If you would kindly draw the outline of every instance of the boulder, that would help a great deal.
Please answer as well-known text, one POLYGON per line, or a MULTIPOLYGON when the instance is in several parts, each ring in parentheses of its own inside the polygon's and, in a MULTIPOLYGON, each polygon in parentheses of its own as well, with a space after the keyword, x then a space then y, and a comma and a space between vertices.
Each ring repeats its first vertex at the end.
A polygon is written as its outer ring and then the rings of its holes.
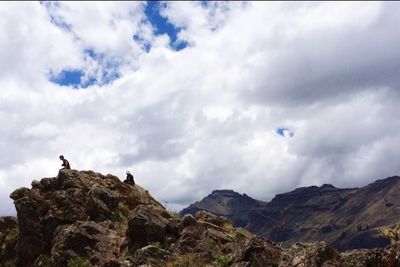
POLYGON ((197 224, 197 221, 194 216, 190 214, 188 214, 184 215, 181 219, 181 228, 186 228, 184 227, 192 226, 197 224))
POLYGON ((110 229, 109 226, 104 223, 98 223, 91 221, 78 221, 75 224, 60 226, 56 230, 51 251, 51 261, 54 266, 66 266, 69 260, 73 258, 79 257, 88 259, 93 265, 102 265, 118 259, 121 253, 121 249, 124 239, 118 232, 110 229))
POLYGON ((91 187, 87 195, 86 210, 91 220, 97 221, 106 220, 111 217, 113 213, 116 209, 119 202, 119 197, 117 193, 105 187, 96 184, 91 187))
POLYGON ((267 241, 260 237, 256 236, 253 236, 243 242, 239 245, 234 247, 234 250, 230 253, 231 255, 230 260, 232 264, 235 264, 235 266, 252 266, 256 267, 269 266, 277 266, 279 263, 281 258, 282 250, 277 246, 271 242, 267 241))
POLYGON ((329 246, 324 242, 315 242, 313 243, 297 243, 293 245, 284 252, 284 262, 283 266, 296 266, 303 267, 336 266, 340 266, 341 258, 338 252, 333 248, 329 246))
POLYGON ((168 243, 171 240, 176 239, 178 232, 178 226, 174 219, 164 210, 152 205, 139 205, 130 215, 128 223, 127 235, 129 251, 133 252, 140 248, 145 246, 152 242, 168 243))
POLYGON ((143 247, 135 251, 132 262, 133 266, 138 266, 145 265, 143 266, 162 267, 167 266, 167 263, 172 261, 175 259, 174 258, 173 254, 164 249, 161 249, 159 246, 155 245, 149 245, 144 247, 143 247))
POLYGON ((195 214, 195 218, 199 221, 202 221, 210 223, 222 228, 227 225, 232 225, 232 223, 226 218, 221 216, 217 216, 206 211, 202 211, 204 210, 200 211, 195 214))

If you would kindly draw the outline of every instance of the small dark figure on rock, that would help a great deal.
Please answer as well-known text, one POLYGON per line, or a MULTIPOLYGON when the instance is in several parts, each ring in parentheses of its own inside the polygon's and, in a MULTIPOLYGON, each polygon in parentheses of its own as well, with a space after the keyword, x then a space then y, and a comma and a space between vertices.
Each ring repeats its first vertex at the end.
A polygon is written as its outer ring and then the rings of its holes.
POLYGON ((60 154, 59 159, 63 162, 61 166, 64 167, 61 169, 71 169, 70 165, 67 159, 66 160, 62 154, 61 156, 60 154))
POLYGON ((129 184, 131 185, 135 185, 134 178, 132 174, 131 175, 130 171, 127 171, 126 174, 127 176, 125 180, 124 181, 124 182, 129 184))

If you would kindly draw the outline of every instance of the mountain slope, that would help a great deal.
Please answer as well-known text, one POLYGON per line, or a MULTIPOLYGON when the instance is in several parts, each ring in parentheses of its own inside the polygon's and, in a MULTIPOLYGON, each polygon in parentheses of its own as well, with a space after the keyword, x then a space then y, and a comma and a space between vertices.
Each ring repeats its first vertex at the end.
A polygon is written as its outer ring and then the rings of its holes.
MULTIPOLYGON (((383 247, 389 244, 388 240, 377 234, 377 227, 394 224, 400 222, 400 177, 396 176, 377 181, 361 188, 340 189, 330 185, 303 187, 287 193, 277 195, 269 202, 257 208, 242 209, 235 211, 247 216, 246 229, 265 238, 279 242, 293 243, 299 241, 312 241, 323 240, 341 250, 357 248, 364 248, 383 247)), ((224 210, 223 203, 216 203, 209 200, 205 202, 201 201, 194 205, 210 212, 214 212, 216 206, 220 210, 224 210)), ((234 207, 230 207, 230 214, 235 214, 234 207)))
POLYGON ((212 213, 219 216, 223 216, 228 218, 238 227, 244 227, 250 222, 248 221, 249 215, 248 217, 249 212, 253 210, 258 209, 265 207, 266 203, 262 201, 256 200, 250 197, 245 194, 242 195, 232 190, 215 190, 209 195, 200 201, 195 203, 184 209, 180 213, 182 216, 186 214, 194 214, 199 211, 204 210, 212 213))

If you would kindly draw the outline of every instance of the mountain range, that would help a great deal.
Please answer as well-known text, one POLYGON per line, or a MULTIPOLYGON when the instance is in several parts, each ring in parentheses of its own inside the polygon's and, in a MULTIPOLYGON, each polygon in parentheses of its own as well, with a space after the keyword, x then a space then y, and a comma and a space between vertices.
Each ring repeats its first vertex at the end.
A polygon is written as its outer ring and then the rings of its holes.
POLYGON ((276 195, 270 202, 266 202, 254 199, 245 194, 240 194, 231 190, 216 190, 201 200, 182 210, 180 215, 193 214, 201 210, 229 218, 238 227, 242 227, 269 240, 286 244, 293 244, 299 241, 306 241, 310 242, 318 240, 324 241, 341 251, 358 248, 367 248, 384 247, 391 242, 378 234, 378 228, 382 226, 389 226, 400 222, 400 177, 394 176, 385 179, 381 179, 360 188, 337 188, 329 184, 318 186, 301 187, 289 192, 276 195))

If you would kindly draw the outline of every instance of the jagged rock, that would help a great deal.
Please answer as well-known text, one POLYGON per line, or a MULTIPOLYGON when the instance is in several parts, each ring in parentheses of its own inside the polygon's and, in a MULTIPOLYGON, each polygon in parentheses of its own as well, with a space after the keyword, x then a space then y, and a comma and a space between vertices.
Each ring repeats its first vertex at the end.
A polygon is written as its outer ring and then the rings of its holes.
POLYGON ((38 255, 42 253, 46 246, 44 235, 42 228, 41 219, 45 214, 48 208, 48 204, 43 196, 35 189, 22 188, 16 190, 11 194, 11 198, 14 199, 14 203, 17 211, 18 224, 19 228, 19 238, 16 249, 17 265, 22 266, 27 266, 35 260, 38 255))
POLYGON ((98 223, 91 221, 79 221, 74 224, 61 226, 56 230, 51 253, 51 261, 54 266, 66 266, 70 258, 81 257, 89 259, 93 265, 100 265, 118 259, 121 253, 120 249, 123 242, 124 237, 120 235, 117 231, 112 230, 104 223, 98 223))
POLYGON ((196 252, 203 252, 207 254, 213 254, 215 251, 215 245, 220 244, 223 244, 232 239, 227 230, 233 227, 229 221, 223 217, 219 217, 204 211, 201 211, 196 214, 196 218, 191 215, 185 215, 182 219, 180 237, 177 242, 177 246, 181 252, 187 253, 196 252), (213 245, 209 245, 216 243, 213 245))
POLYGON ((156 267, 162 267, 167 266, 167 262, 173 261, 174 257, 172 253, 169 252, 154 245, 149 245, 144 247, 137 250, 134 254, 133 261, 132 259, 133 266, 138 266, 142 265, 156 267))
POLYGON ((224 227, 225 224, 232 225, 232 223, 227 219, 221 216, 217 216, 211 213, 204 211, 200 211, 196 213, 195 216, 198 221, 202 221, 210 223, 220 227, 224 227))
POLYGON ((120 181, 117 177, 110 175, 103 175, 91 171, 61 170, 56 178, 45 178, 38 182, 33 182, 31 189, 21 188, 14 191, 11 195, 17 210, 17 215, 20 234, 16 250, 17 266, 31 266, 37 257, 42 254, 49 254, 52 248, 54 233, 59 226, 73 224, 79 221, 88 221, 101 222, 109 220, 113 221, 124 222, 125 226, 120 231, 125 232, 130 211, 134 209, 141 204, 152 205, 160 209, 164 209, 162 205, 152 198, 147 192, 138 186, 131 186, 120 181))
POLYGON ((184 227, 192 226, 196 224, 197 224, 197 220, 195 219, 193 215, 189 214, 187 214, 182 217, 181 222, 182 222, 181 225, 184 229, 184 227))
POLYGON ((340 260, 341 258, 339 254, 336 250, 329 246, 324 242, 317 242, 313 243, 297 243, 293 245, 285 252, 286 255, 285 259, 287 266, 312 267, 327 266, 340 266, 340 260))
POLYGON ((271 242, 267 241, 260 237, 252 236, 251 238, 246 240, 245 242, 238 246, 236 246, 234 251, 232 251, 231 263, 235 264, 235 266, 252 266, 256 267, 269 266, 278 266, 281 256, 282 250, 271 242))
POLYGON ((228 233, 223 231, 219 231, 214 229, 208 229, 204 231, 201 236, 201 239, 209 240, 213 240, 217 242, 219 244, 224 244, 233 240, 233 236, 228 233))
POLYGON ((113 213, 116 209, 119 201, 118 194, 114 192, 109 189, 99 185, 93 185, 90 189, 87 195, 86 210, 91 220, 97 221, 101 220, 105 220, 111 217, 113 213))
POLYGON ((129 218, 127 234, 129 251, 133 252, 142 247, 147 245, 151 242, 157 242, 164 243, 169 241, 168 238, 176 238, 178 234, 178 225, 171 216, 163 210, 152 205, 139 205, 131 214, 129 218))

